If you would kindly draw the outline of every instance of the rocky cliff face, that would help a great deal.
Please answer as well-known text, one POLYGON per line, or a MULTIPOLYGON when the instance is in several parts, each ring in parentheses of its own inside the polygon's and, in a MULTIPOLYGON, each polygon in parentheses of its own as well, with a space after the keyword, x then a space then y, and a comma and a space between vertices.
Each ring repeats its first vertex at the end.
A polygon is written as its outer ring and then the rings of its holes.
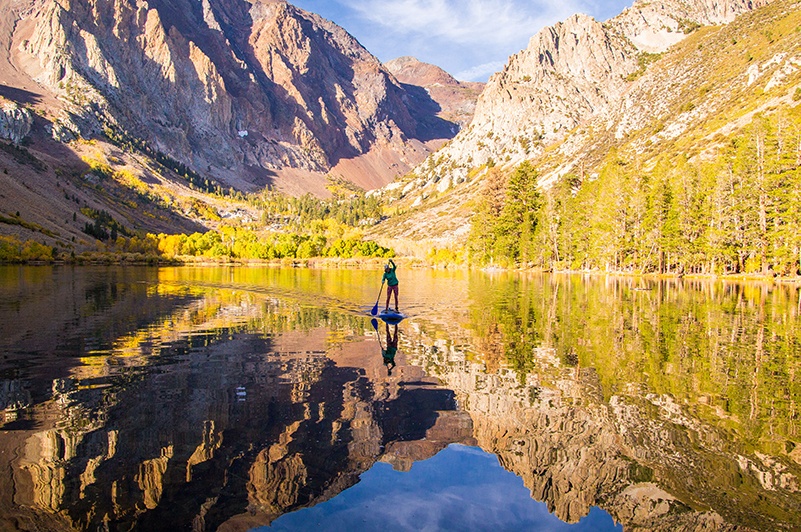
POLYGON ((604 111, 623 90, 626 76, 637 68, 636 50, 631 43, 588 16, 576 15, 564 22, 543 30, 534 36, 526 49, 511 57, 504 70, 492 76, 478 101, 475 115, 469 127, 456 138, 442 153, 453 162, 465 166, 479 166, 491 159, 502 164, 510 158, 520 160, 542 150, 544 146, 562 137, 580 123, 604 111))
POLYGON ((2 106, 0 106, 0 139, 8 140, 15 144, 20 144, 30 131, 33 123, 33 116, 31 112, 25 108, 21 108, 16 104, 12 102, 2 102, 2 106))
POLYGON ((512 56, 502 71, 493 75, 479 98, 473 120, 446 148, 437 153, 438 165, 422 165, 416 170, 425 184, 447 173, 462 180, 472 168, 491 162, 495 164, 512 164, 541 155, 546 147, 564 139, 578 127, 595 122, 603 128, 632 86, 632 80, 643 71, 649 57, 642 54, 663 52, 699 26, 729 22, 738 15, 768 4, 771 0, 718 2, 711 0, 670 0, 663 2, 639 1, 618 16, 603 24, 586 15, 576 15, 563 22, 542 30, 531 39, 527 48, 512 56))
POLYGON ((659 2, 650 2, 643 0, 637 0, 632 6, 610 21, 611 27, 621 34, 626 36, 640 51, 655 53, 663 52, 672 45, 680 41, 698 25, 716 25, 730 23, 740 14, 757 9, 771 2, 771 0, 727 0, 722 2, 705 0, 670 0, 659 2))
POLYGON ((205 0, 201 2, 153 0, 133 4, 119 0, 29 0, 10 13, 16 16, 9 63, 66 103, 66 112, 54 121, 75 123, 85 136, 106 132, 122 139, 137 139, 199 171, 242 189, 254 189, 271 184, 295 193, 324 183, 324 174, 349 170, 345 177, 367 187, 383 184, 427 155, 426 142, 451 136, 452 125, 419 108, 429 102, 415 100, 377 60, 340 27, 280 0, 205 0), (367 176, 362 170, 379 156, 391 162, 381 174, 367 176))

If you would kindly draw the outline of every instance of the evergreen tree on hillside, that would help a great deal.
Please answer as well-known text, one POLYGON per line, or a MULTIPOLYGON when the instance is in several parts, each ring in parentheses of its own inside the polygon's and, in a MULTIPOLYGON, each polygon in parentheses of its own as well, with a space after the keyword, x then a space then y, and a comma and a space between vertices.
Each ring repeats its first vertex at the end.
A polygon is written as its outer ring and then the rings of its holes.
POLYGON ((495 226, 504 204, 504 194, 506 186, 506 177, 498 167, 492 167, 487 172, 472 221, 470 234, 468 238, 467 246, 471 261, 477 264, 483 264, 492 263, 495 256, 495 226))
POLYGON ((497 251, 506 250, 506 258, 513 263, 527 263, 534 257, 534 238, 537 222, 538 211, 541 206, 541 196, 537 184, 538 175, 531 162, 525 161, 519 165, 515 172, 510 176, 506 191, 504 204, 499 215, 495 230, 497 251))
POLYGON ((526 161, 520 164, 506 180, 500 170, 493 168, 489 170, 472 223, 471 233, 468 239, 468 248, 473 261, 482 264, 498 262, 510 266, 519 263, 530 263, 538 254, 536 231, 542 200, 537 183, 538 175, 532 164, 526 161))
POLYGON ((524 163, 510 176, 500 211, 495 216, 485 210, 479 226, 474 225, 474 235, 484 242, 495 236, 494 257, 506 257, 510 263, 529 263, 541 268, 586 269, 682 274, 705 273, 748 273, 796 275, 801 271, 801 105, 763 116, 759 115, 747 126, 727 139, 721 137, 703 157, 691 157, 685 153, 663 154, 647 164, 613 151, 607 154, 597 174, 564 177, 541 196, 534 185, 536 172, 530 163, 524 163))

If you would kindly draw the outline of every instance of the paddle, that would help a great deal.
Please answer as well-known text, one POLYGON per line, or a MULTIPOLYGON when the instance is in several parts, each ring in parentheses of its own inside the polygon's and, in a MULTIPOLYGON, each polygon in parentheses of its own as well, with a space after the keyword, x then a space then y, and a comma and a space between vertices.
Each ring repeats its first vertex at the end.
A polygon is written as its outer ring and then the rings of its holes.
POLYGON ((383 353, 383 346, 381 342, 381 337, 380 333, 378 329, 378 322, 376 318, 371 318, 371 323, 377 334, 379 345, 383 353))
POLYGON ((378 306, 382 291, 383 291, 384 280, 382 279, 381 287, 375 304, 371 311, 371 315, 375 316, 378 312, 378 306))

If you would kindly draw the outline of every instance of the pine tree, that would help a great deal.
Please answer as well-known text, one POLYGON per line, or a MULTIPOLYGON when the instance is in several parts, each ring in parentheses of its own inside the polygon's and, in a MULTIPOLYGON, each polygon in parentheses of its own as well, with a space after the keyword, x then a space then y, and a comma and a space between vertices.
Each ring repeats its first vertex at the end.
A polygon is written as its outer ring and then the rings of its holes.
POLYGON ((510 176, 506 191, 504 204, 499 216, 496 231, 497 240, 495 248, 497 253, 505 253, 510 262, 529 262, 533 254, 533 243, 537 220, 537 213, 541 206, 541 196, 537 184, 538 174, 530 162, 524 160, 510 176))
POLYGON ((467 244, 470 260, 479 264, 492 263, 494 256, 495 227, 504 203, 504 192, 506 188, 506 177, 498 167, 489 169, 485 178, 476 210, 471 223, 471 230, 467 244))

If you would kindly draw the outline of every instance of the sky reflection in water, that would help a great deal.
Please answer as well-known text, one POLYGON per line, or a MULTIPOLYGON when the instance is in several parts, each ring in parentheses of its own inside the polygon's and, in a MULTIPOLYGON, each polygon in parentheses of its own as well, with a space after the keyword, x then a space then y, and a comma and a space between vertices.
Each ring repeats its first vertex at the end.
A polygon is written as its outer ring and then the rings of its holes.
POLYGON ((256 528, 254 532, 321 530, 345 532, 355 530, 416 531, 523 530, 586 532, 623 531, 622 525, 615 524, 609 514, 595 507, 577 524, 564 523, 548 512, 545 504, 534 500, 520 478, 501 467, 496 456, 475 447, 453 444, 428 460, 416 462, 408 472, 397 472, 388 464, 379 462, 361 476, 358 484, 329 501, 282 516, 269 526, 256 528))

